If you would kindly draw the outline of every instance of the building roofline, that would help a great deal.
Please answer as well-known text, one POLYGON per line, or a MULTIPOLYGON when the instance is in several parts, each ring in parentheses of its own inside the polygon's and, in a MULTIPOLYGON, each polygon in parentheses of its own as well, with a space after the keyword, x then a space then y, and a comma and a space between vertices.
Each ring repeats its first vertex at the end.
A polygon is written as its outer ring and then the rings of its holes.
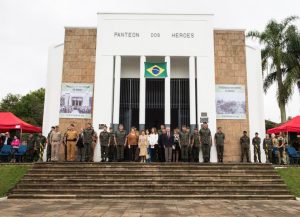
POLYGON ((202 12, 197 13, 193 12, 194 13, 189 13, 173 12, 142 12, 114 12, 104 11, 102 12, 97 12, 97 15, 102 14, 115 14, 132 15, 201 15, 214 16, 214 14, 212 13, 200 13, 202 12))
POLYGON ((215 28, 212 30, 221 31, 236 31, 245 32, 246 30, 247 29, 233 28, 215 28))
POLYGON ((97 29, 97 26, 66 26, 63 28, 68 29, 97 29))

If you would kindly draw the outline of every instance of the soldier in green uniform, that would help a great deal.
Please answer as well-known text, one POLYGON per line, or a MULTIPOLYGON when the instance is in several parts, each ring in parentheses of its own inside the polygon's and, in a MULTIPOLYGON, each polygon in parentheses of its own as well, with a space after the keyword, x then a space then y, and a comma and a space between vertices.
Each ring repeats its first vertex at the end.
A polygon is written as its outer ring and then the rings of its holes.
POLYGON ((112 127, 110 127, 109 131, 110 135, 109 139, 108 154, 108 161, 111 162, 115 161, 116 159, 116 153, 115 138, 115 134, 112 127))
POLYGON ((255 136, 252 140, 252 144, 254 147, 254 162, 256 163, 258 159, 259 163, 261 163, 261 151, 260 149, 261 139, 262 138, 258 137, 258 133, 256 131, 255 136))
POLYGON ((264 140, 263 141, 263 148, 265 152, 266 158, 266 163, 272 163, 272 153, 273 149, 272 140, 269 135, 270 134, 266 134, 266 136, 264 140))
POLYGON ((46 145, 46 140, 47 140, 45 136, 42 135, 42 133, 39 133, 35 141, 35 145, 34 150, 35 148, 35 153, 37 160, 37 161, 41 162, 43 161, 43 157, 44 149, 46 145))
POLYGON ((124 126, 121 124, 120 124, 117 131, 116 130, 115 137, 115 143, 117 151, 117 159, 119 162, 124 160, 124 148, 126 144, 126 131, 124 130, 124 126))
POLYGON ((197 128, 195 128, 193 133, 191 137, 192 159, 193 162, 199 162, 199 158, 200 146, 200 136, 199 132, 197 128))
POLYGON ((247 131, 243 131, 243 135, 240 139, 241 151, 241 162, 243 162, 244 156, 245 154, 248 163, 250 163, 249 155, 250 143, 250 139, 247 135, 247 131))
POLYGON ((54 128, 56 127, 52 126, 50 132, 48 133, 47 140, 47 151, 46 149, 47 153, 47 160, 45 161, 50 162, 51 160, 51 144, 50 139, 51 133, 56 129, 54 128))
POLYGON ((219 163, 223 162, 224 145, 225 135, 222 131, 222 128, 220 127, 218 127, 218 130, 216 134, 215 132, 215 136, 214 138, 217 150, 218 161, 219 163))
POLYGON ((35 140, 33 134, 29 134, 29 135, 26 142, 27 143, 26 158, 27 161, 32 162, 34 157, 34 152, 35 140))
POLYGON ((101 150, 101 154, 102 162, 106 162, 108 157, 108 150, 110 135, 108 131, 107 130, 107 126, 104 126, 103 131, 100 133, 99 138, 101 150))
POLYGON ((161 135, 163 130, 165 129, 165 125, 161 124, 163 125, 160 125, 160 128, 157 132, 159 136, 161 135))
POLYGON ((180 137, 181 153, 181 160, 184 162, 188 162, 188 150, 190 142, 190 136, 185 125, 183 125, 182 128, 182 132, 180 133, 180 137))
POLYGON ((202 146, 203 158, 205 163, 209 163, 210 161, 210 151, 212 143, 212 138, 210 128, 209 130, 208 125, 205 121, 202 126, 202 127, 199 132, 200 136, 200 141, 202 146))
POLYGON ((93 129, 91 124, 89 123, 88 123, 86 128, 83 131, 83 146, 84 144, 83 153, 83 163, 84 161, 88 162, 92 162, 93 156, 92 149, 92 145, 95 133, 93 129))

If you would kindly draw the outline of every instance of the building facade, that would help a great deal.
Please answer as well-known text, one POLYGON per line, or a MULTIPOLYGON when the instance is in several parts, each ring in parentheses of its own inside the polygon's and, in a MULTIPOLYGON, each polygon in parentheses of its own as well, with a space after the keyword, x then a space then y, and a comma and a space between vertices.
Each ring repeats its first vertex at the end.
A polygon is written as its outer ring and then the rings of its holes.
MULTIPOLYGON (((209 127, 214 135, 218 126, 222 127, 226 136, 224 161, 235 162, 240 160, 240 150, 239 139, 243 130, 248 131, 251 138, 257 131, 263 138, 265 129, 263 110, 263 97, 261 71, 260 50, 245 45, 245 30, 213 29, 213 15, 205 14, 134 14, 98 13, 98 28, 65 27, 65 43, 50 48, 49 52, 48 69, 43 129, 44 133, 48 132, 51 126, 59 124, 63 130, 71 123, 75 123, 78 129, 84 127, 90 121, 98 132, 99 125, 104 124, 115 127, 120 123, 124 124, 127 130, 132 126, 142 129, 164 124, 173 128, 183 125, 187 125, 193 128, 201 126, 201 122, 208 121, 209 127), (167 76, 163 78, 145 78, 145 63, 166 63, 167 76)), ((210 158, 213 162, 217 161, 215 146, 213 144, 210 158)))

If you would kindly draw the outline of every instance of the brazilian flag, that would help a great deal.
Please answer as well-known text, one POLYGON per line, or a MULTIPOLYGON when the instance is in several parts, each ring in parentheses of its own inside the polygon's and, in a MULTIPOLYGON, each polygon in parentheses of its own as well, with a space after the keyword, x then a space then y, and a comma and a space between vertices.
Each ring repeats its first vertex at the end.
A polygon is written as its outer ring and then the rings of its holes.
POLYGON ((155 63, 145 62, 145 77, 148 78, 163 78, 167 77, 167 63, 165 62, 159 63, 155 63))

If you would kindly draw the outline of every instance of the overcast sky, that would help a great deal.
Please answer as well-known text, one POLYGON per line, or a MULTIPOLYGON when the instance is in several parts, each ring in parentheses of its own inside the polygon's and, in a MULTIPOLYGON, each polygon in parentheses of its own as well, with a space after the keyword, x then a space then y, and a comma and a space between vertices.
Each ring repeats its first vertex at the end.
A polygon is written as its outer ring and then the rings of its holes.
MULTIPOLYGON (((207 13, 215 13, 214 24, 215 28, 236 28, 250 30, 262 30, 267 22, 272 18, 279 20, 291 15, 296 15, 300 16, 300 0, 195 0, 80 0, 0 0, 0 100, 9 93, 20 94, 24 95, 30 91, 46 86, 46 78, 48 47, 52 44, 62 43, 64 39, 64 26, 97 26, 97 18, 96 13, 100 11, 113 12, 154 12, 207 13)), ((274 85, 265 97, 265 118, 277 121, 281 120, 275 96, 276 86, 274 85)), ((298 92, 296 91, 287 108, 288 115, 294 116, 298 114, 300 109, 300 98, 298 92)), ((297 21, 297 24, 300 29, 300 21, 297 21)), ((254 42, 249 42, 252 46, 254 42)))

